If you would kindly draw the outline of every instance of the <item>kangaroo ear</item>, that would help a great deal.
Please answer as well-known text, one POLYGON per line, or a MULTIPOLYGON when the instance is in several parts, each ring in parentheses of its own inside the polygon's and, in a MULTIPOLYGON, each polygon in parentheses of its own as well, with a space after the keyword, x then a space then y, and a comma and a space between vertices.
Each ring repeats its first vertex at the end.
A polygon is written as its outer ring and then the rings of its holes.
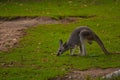
POLYGON ((64 44, 63 43, 62 39, 60 39, 59 42, 60 45, 64 44))
POLYGON ((63 46, 66 48, 67 48, 67 42, 65 42, 63 46))

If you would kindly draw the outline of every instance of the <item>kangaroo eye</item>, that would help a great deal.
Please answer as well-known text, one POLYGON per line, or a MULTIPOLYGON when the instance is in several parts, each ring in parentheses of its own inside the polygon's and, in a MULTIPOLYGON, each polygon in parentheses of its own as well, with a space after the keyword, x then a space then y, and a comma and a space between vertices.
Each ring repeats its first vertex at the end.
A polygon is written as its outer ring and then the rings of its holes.
POLYGON ((58 51, 61 52, 61 50, 58 51))

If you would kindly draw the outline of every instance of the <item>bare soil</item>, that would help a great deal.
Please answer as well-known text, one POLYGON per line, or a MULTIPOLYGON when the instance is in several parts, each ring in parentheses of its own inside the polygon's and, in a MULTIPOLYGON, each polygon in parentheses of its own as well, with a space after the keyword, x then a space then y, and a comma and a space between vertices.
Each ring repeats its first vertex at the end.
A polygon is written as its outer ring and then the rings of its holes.
POLYGON ((11 48, 18 44, 19 42, 19 38, 20 38, 26 34, 24 30, 30 27, 36 26, 42 24, 55 24, 66 23, 73 22, 77 21, 77 18, 73 17, 58 19, 59 20, 48 17, 40 17, 30 18, 26 17, 22 18, 16 17, 17 18, 13 18, 9 20, 4 19, 6 18, 1 18, 0 21, 0 51, 7 51, 11 48))
POLYGON ((120 68, 114 68, 102 69, 98 68, 94 69, 96 68, 92 69, 94 68, 82 71, 78 70, 73 70, 69 73, 66 74, 66 75, 59 77, 48 79, 51 80, 94 80, 99 77, 101 77, 108 74, 109 73, 111 73, 120 69, 120 68))

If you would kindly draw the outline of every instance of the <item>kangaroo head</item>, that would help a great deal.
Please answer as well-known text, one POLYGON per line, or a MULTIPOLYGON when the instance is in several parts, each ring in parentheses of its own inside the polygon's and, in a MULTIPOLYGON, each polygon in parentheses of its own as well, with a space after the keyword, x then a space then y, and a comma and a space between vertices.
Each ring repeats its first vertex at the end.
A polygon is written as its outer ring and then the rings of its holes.
POLYGON ((62 40, 59 40, 59 48, 57 54, 57 56, 61 55, 63 53, 67 50, 68 50, 68 47, 65 41, 64 45, 62 40))

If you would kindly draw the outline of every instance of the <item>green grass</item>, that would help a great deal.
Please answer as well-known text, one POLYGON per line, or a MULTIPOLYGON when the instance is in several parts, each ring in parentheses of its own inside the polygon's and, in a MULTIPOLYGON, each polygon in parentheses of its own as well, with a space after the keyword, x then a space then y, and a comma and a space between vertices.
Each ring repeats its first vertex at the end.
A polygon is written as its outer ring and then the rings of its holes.
POLYGON ((59 16, 81 16, 96 15, 100 16, 109 17, 109 16, 114 17, 114 14, 119 14, 120 4, 119 6, 120 1, 119 0, 113 1, 115 0, 59 0, 59 3, 58 0, 51 0, 53 1, 46 0, 36 1, 36 2, 32 0, 27 1, 27 0, 26 1, 20 0, 22 1, 12 0, 6 1, 2 0, 0 3, 0 16, 4 16, 2 17, 9 16, 13 17, 16 16, 50 16, 54 17, 59 16), (112 14, 109 14, 110 13, 112 14))
MULTIPOLYGON (((115 54, 113 55, 106 56, 101 50, 96 43, 90 46, 88 45, 87 47, 88 55, 85 57, 76 56, 76 57, 69 56, 69 52, 67 52, 62 55, 58 57, 55 55, 57 51, 58 46, 58 40, 61 38, 65 41, 68 37, 73 28, 74 28, 79 25, 82 25, 79 23, 75 23, 77 24, 72 24, 64 25, 60 24, 52 25, 42 25, 35 28, 30 28, 32 29, 27 30, 28 35, 23 38, 18 48, 16 48, 11 51, 7 53, 1 53, 0 56, 0 63, 7 63, 5 64, 9 66, 7 67, 0 67, 0 75, 1 79, 21 80, 32 79, 47 80, 48 78, 55 77, 55 76, 63 74, 67 72, 71 69, 79 69, 81 70, 91 68, 101 68, 116 67, 120 67, 119 60, 120 62, 120 55, 115 54), (11 67, 10 65, 11 63, 11 67)), ((111 51, 119 51, 119 38, 116 36, 116 40, 112 39, 115 37, 114 35, 116 33, 117 35, 119 30, 118 28, 120 27, 114 27, 115 31, 116 29, 115 33, 113 34, 111 33, 110 32, 112 28, 109 28, 105 31, 106 35, 100 33, 103 31, 108 27, 110 27, 111 26, 107 26, 100 28, 99 29, 92 25, 89 26, 93 26, 91 28, 95 30, 97 34, 99 34, 102 40, 104 40, 105 45, 108 50, 111 51), (111 42, 109 43, 108 44, 108 39, 111 42)), ((94 21, 93 24, 95 23, 94 21)))
POLYGON ((20 43, 18 47, 13 49, 8 52, 0 52, 0 79, 3 80, 47 80, 54 77, 58 76, 62 76, 64 74, 68 72, 72 69, 77 69, 82 70, 90 68, 99 68, 120 67, 120 55, 118 54, 113 54, 108 56, 104 55, 104 54, 96 43, 93 43, 93 45, 88 45, 87 43, 87 56, 83 57, 79 56, 72 57, 74 56, 69 56, 69 52, 67 52, 62 55, 58 57, 56 55, 57 50, 59 46, 58 41, 59 39, 63 39, 64 43, 68 38, 72 30, 79 26, 83 25, 87 25, 98 34, 104 43, 106 48, 111 52, 115 52, 120 50, 120 33, 119 35, 120 29, 120 9, 120 5, 118 5, 119 1, 118 3, 114 2, 111 0, 102 1, 100 0, 97 2, 93 4, 91 0, 86 0, 82 2, 78 3, 79 0, 71 1, 73 2, 69 4, 67 0, 61 1, 57 4, 57 0, 53 0, 48 2, 47 0, 43 0, 40 2, 18 2, 14 1, 5 3, 4 1, 0 2, 0 6, 1 10, 0 12, 0 16, 13 16, 11 17, 18 16, 49 16, 53 17, 58 16, 70 16, 91 15, 96 15, 96 17, 85 19, 80 19, 79 22, 67 24, 54 24, 40 25, 36 27, 26 30, 27 34, 27 36, 23 37, 20 41, 20 43), (87 7, 78 7, 84 5, 87 4, 87 7))

